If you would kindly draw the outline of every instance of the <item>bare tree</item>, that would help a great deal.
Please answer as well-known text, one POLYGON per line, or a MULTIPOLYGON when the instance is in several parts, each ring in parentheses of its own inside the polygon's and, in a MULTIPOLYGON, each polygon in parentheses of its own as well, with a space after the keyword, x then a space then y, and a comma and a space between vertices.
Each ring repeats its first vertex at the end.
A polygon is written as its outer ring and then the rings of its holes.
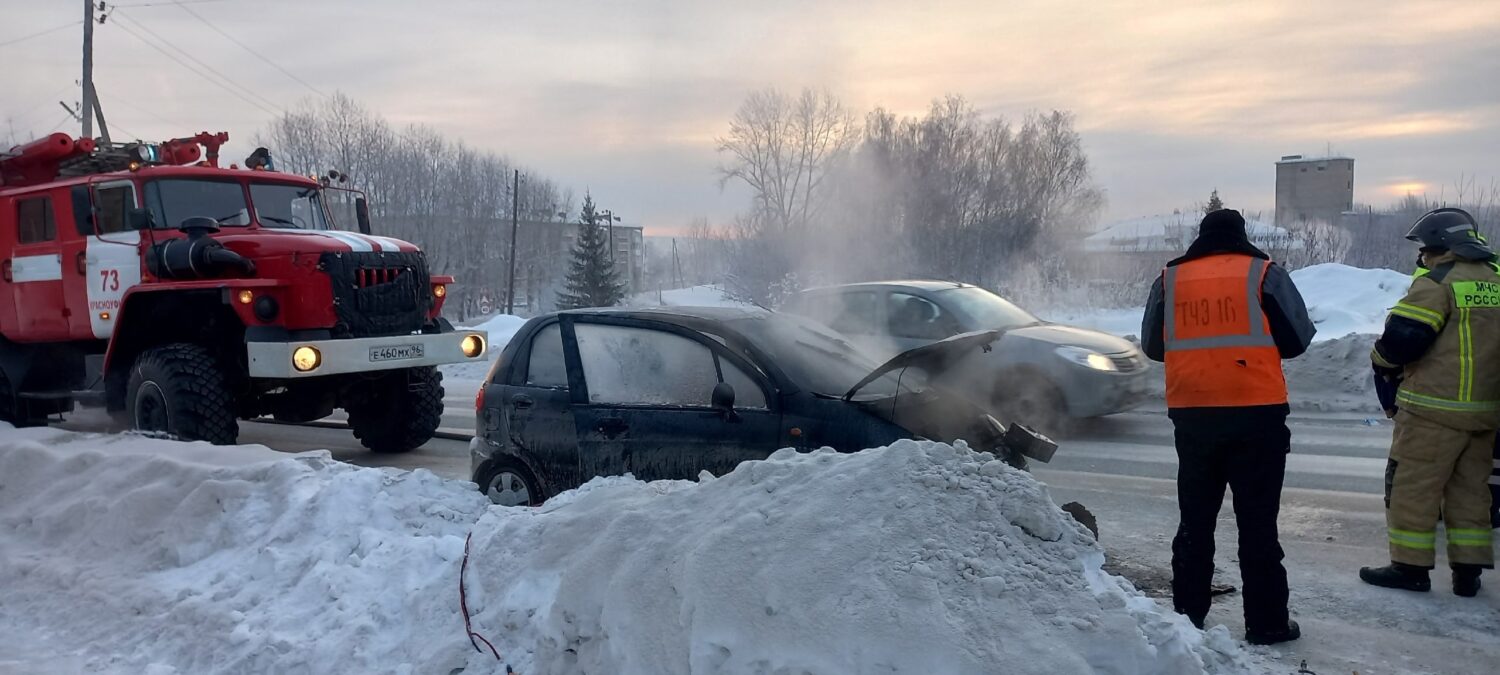
POLYGON ((721 186, 734 181, 744 182, 752 191, 758 224, 785 232, 805 227, 819 217, 826 202, 824 191, 826 180, 858 140, 858 128, 853 115, 831 93, 807 89, 794 99, 776 90, 759 91, 747 98, 731 121, 728 135, 717 139, 719 153, 729 156, 729 162, 719 168, 721 186))

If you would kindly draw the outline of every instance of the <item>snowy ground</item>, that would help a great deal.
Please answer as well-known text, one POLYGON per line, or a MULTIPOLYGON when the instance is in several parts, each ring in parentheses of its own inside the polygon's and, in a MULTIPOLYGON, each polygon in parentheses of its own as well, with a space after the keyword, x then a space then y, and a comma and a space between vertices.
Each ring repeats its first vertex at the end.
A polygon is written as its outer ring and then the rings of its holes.
POLYGON ((726 297, 725 292, 721 287, 712 285, 701 285, 687 288, 637 294, 628 302, 632 306, 643 307, 666 306, 734 307, 752 306, 747 303, 732 300, 726 297))
POLYGON ((148 672, 408 673, 505 672, 493 656, 471 650, 456 597, 466 534, 474 533, 466 590, 475 632, 493 642, 504 663, 526 673, 802 673, 895 672, 1135 673, 1264 672, 1266 665, 1247 653, 1221 628, 1202 633, 1099 568, 1105 557, 1080 526, 1057 509, 1038 482, 984 455, 938 444, 909 442, 853 455, 785 452, 716 479, 646 484, 626 478, 600 479, 539 509, 489 507, 469 484, 424 472, 358 468, 317 453, 290 456, 255 446, 231 448, 45 429, 2 432, 0 448, 0 625, 0 672, 148 672))

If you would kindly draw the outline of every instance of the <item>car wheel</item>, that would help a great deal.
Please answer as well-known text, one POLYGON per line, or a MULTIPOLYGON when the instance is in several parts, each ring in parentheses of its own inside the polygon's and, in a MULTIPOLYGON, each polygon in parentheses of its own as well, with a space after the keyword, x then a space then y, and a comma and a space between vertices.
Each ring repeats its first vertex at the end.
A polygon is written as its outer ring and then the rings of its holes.
POLYGON ((487 478, 480 484, 480 489, 494 504, 504 506, 538 506, 545 500, 541 487, 530 471, 518 462, 511 460, 500 460, 488 473, 487 478))
POLYGON ((996 405, 1004 412, 1008 422, 1015 422, 1054 437, 1061 437, 1071 430, 1075 422, 1068 413, 1065 399, 1060 391, 1052 384, 1039 376, 1028 375, 1009 379, 1015 385, 1007 391, 1001 392, 996 405))

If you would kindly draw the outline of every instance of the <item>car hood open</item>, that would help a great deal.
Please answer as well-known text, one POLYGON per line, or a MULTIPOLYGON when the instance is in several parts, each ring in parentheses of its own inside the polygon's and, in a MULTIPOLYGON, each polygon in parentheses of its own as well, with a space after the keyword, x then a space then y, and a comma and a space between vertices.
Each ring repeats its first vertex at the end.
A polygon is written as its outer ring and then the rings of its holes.
POLYGON ((844 396, 845 401, 851 400, 861 389, 888 373, 901 368, 917 367, 932 375, 936 375, 956 361, 958 357, 976 350, 989 351, 993 343, 1001 338, 1005 330, 982 330, 956 335, 943 340, 911 349, 901 353, 882 364, 853 386, 844 396))

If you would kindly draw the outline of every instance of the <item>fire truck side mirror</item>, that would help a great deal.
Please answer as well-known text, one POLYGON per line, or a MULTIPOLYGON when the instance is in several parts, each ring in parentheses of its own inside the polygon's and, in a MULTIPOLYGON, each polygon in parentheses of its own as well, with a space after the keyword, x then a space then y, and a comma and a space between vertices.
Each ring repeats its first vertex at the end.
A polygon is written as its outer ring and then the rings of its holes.
POLYGON ((366 198, 360 197, 355 199, 355 206, 357 225, 360 232, 367 235, 372 233, 368 204, 366 198))
POLYGON ((152 214, 149 210, 140 208, 132 208, 127 210, 126 218, 128 228, 132 230, 148 230, 154 228, 154 219, 152 214))

